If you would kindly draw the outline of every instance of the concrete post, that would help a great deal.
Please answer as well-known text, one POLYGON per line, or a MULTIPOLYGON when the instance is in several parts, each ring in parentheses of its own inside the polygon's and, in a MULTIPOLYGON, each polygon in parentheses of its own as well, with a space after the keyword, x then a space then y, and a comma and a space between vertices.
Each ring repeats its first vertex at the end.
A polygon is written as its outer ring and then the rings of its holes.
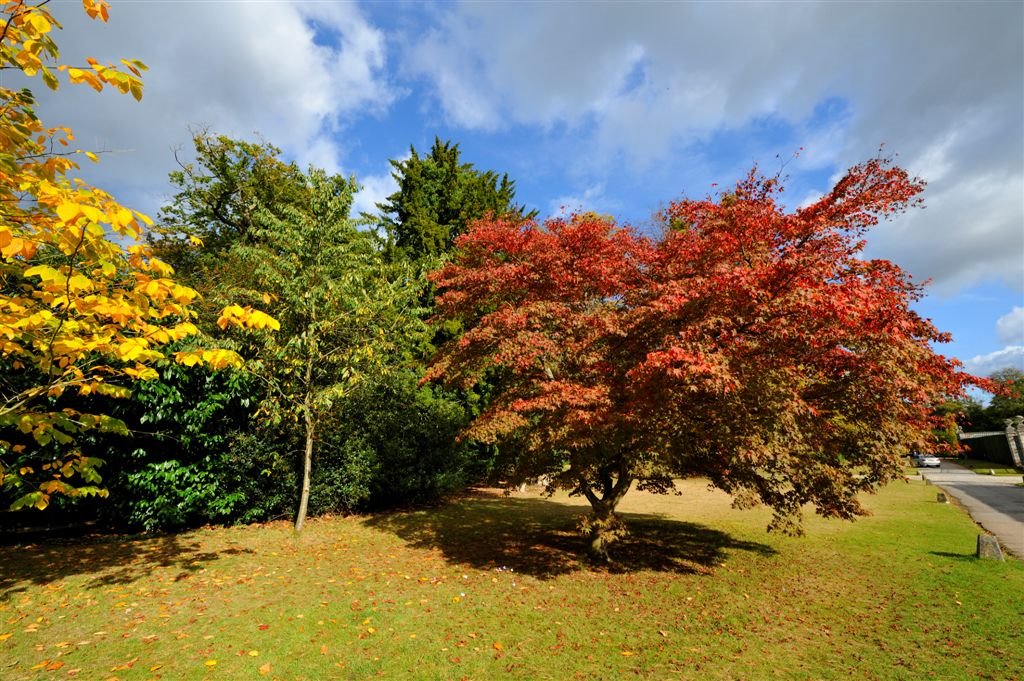
POLYGON ((1017 449, 1017 456, 1014 463, 1018 467, 1024 467, 1024 416, 1017 415, 1013 420, 1016 433, 1017 449))
POLYGON ((1019 416, 1014 419, 1005 419, 1005 433, 1009 447, 1013 465, 1017 467, 1022 467, 1022 449, 1024 449, 1024 445, 1021 441, 1022 434, 1020 424, 1024 418, 1019 416))

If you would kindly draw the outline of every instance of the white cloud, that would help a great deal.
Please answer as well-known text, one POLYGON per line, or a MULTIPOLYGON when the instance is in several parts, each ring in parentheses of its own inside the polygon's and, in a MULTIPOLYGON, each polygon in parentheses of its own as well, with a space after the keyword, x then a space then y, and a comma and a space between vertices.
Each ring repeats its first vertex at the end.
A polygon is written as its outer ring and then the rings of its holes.
POLYGON ((806 137, 807 150, 794 169, 845 168, 874 154, 881 143, 931 183, 925 195, 929 210, 910 214, 870 237, 874 255, 893 259, 921 278, 932 278, 945 294, 985 280, 999 280, 1019 290, 1024 279, 1024 128, 1021 124, 1024 95, 1024 4, 977 1, 973 3, 602 3, 596 4, 540 3, 525 12, 512 3, 466 3, 447 14, 407 52, 407 68, 431 81, 439 104, 451 124, 487 131, 516 124, 567 129, 584 137, 575 168, 587 168, 586 182, 602 183, 622 156, 641 169, 672 162, 678 150, 721 131, 739 130, 766 118, 784 122, 806 137), (813 125, 815 106, 836 98, 847 104, 838 123, 813 125))
POLYGON ((1024 346, 1018 345, 1012 345, 1001 350, 982 355, 975 356, 965 362, 966 369, 976 375, 986 376, 1000 369, 1009 368, 1014 368, 1024 371, 1024 346))
POLYGON ((568 216, 574 213, 590 210, 600 212, 606 212, 609 208, 608 201, 604 194, 604 185, 595 185, 586 188, 581 195, 568 195, 555 198, 549 202, 548 214, 554 216, 568 216))
POLYGON ((40 113, 48 124, 70 125, 78 134, 82 147, 113 150, 95 170, 87 170, 90 181, 115 190, 126 204, 153 211, 153 189, 173 167, 172 149, 179 148, 188 157, 190 127, 250 139, 259 134, 282 148, 290 158, 334 170, 341 168, 344 151, 332 136, 348 114, 383 111, 398 95, 385 73, 386 54, 383 34, 368 24, 354 4, 272 2, 188 3, 154 1, 113 5, 109 25, 88 21, 76 3, 61 3, 53 10, 66 29, 57 38, 65 58, 79 61, 87 54, 107 63, 124 57, 137 58, 152 66, 144 78, 145 94, 141 104, 112 92, 97 94, 81 86, 66 86, 53 96, 40 91, 40 113))
POLYGON ((1000 342, 1006 345, 1024 345, 1024 307, 1016 306, 1011 311, 999 318, 996 325, 998 338, 1000 342))
POLYGON ((380 213, 375 204, 384 202, 386 198, 397 190, 398 186, 391 172, 380 175, 369 175, 357 178, 360 188, 353 202, 352 215, 357 216, 364 212, 376 216, 380 213))

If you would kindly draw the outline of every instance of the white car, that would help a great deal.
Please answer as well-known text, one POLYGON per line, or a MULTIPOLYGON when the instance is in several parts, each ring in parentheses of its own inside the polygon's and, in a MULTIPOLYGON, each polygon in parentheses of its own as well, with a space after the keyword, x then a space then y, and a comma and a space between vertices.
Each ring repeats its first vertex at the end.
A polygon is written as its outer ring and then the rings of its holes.
POLYGON ((927 454, 913 453, 911 457, 917 467, 928 467, 941 468, 941 461, 937 456, 927 454))

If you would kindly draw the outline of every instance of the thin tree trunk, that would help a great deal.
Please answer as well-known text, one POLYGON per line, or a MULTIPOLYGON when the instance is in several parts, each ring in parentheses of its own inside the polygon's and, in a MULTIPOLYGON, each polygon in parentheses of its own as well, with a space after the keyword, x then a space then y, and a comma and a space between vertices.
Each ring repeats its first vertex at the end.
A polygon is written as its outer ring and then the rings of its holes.
POLYGON ((303 464, 303 475, 299 506, 295 523, 295 531, 300 532, 303 528, 307 513, 311 482, 311 469, 315 430, 315 425, 308 408, 305 413, 306 433, 303 464))
MULTIPOLYGON (((306 518, 310 493, 312 458, 314 445, 315 427, 315 421, 311 402, 313 386, 314 359, 317 355, 316 337, 311 325, 307 329, 308 349, 309 353, 306 359, 307 363, 305 369, 305 393, 303 403, 303 412, 306 431, 303 464, 303 476, 299 507, 295 523, 295 532, 301 532, 306 518)), ((311 313, 311 317, 315 322, 315 308, 311 313)))

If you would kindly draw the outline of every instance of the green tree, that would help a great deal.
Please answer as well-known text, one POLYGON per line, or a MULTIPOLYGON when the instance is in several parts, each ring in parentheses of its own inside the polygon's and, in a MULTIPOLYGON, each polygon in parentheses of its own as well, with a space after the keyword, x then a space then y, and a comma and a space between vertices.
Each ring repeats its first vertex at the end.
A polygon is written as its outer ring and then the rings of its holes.
MULTIPOLYGON (((373 360, 364 362, 358 378, 316 415, 314 466, 310 474, 308 514, 433 500, 462 486, 471 470, 471 449, 454 441, 465 420, 465 408, 456 393, 416 384, 422 375, 420 363, 430 336, 423 320, 428 310, 414 306, 429 298, 424 264, 386 256, 381 240, 344 220, 344 206, 339 206, 340 239, 351 247, 345 256, 321 251, 324 258, 340 257, 336 270, 348 275, 371 272, 368 296, 400 288, 401 309, 383 310, 376 321, 399 330, 375 345, 373 360)), ((220 333, 213 316, 218 301, 237 300, 260 306, 283 320, 278 342, 303 332, 304 325, 282 309, 296 310, 262 279, 269 275, 253 267, 281 257, 293 258, 289 227, 279 227, 309 213, 311 194, 309 178, 293 164, 281 160, 279 150, 266 143, 251 143, 205 133, 195 136, 196 159, 170 175, 178 193, 163 218, 155 249, 206 297, 199 326, 213 335, 220 333)), ((250 438, 232 437, 226 443, 230 460, 255 456, 263 462, 246 462, 248 469, 275 471, 260 484, 275 491, 301 477, 301 470, 282 477, 279 464, 284 450, 306 449, 301 409, 297 411, 272 390, 283 377, 298 378, 264 345, 242 335, 236 347, 265 380, 248 382, 253 404, 263 404, 263 429, 271 418, 275 435, 264 448, 255 447, 250 438)), ((270 511, 260 506, 231 517, 260 517, 270 511)), ((197 449, 192 459, 217 460, 218 453, 197 449)), ((165 427, 175 432, 183 426, 165 422, 165 427)), ((188 493, 187 499, 204 499, 201 493, 188 493)), ((375 321, 363 319, 365 331, 375 321)))
POLYGON ((990 416, 996 423, 1000 430, 1005 426, 1004 421, 1019 415, 1024 416, 1024 372, 1015 368, 1006 368, 995 372, 989 377, 1001 391, 993 395, 987 410, 990 416))
POLYGON ((254 245, 260 242, 262 213, 281 218, 285 210, 306 204, 308 190, 303 172, 296 164, 281 160, 281 150, 266 142, 249 142, 203 131, 193 135, 195 159, 185 164, 178 159, 179 168, 169 174, 170 182, 177 190, 173 200, 161 210, 159 224, 149 237, 155 252, 175 269, 179 277, 203 295, 195 305, 199 313, 198 325, 208 333, 215 332, 218 307, 231 301, 225 297, 238 274, 225 267, 225 255, 236 245, 254 245))
POLYGON ((487 215, 532 217, 536 211, 527 213, 523 207, 514 204, 515 184, 506 174, 476 170, 471 163, 461 163, 459 145, 436 138, 429 154, 421 157, 414 147, 410 147, 410 158, 402 160, 390 160, 399 189, 376 206, 383 212, 381 223, 396 251, 411 260, 418 261, 448 252, 457 236, 465 232, 471 222, 487 215))
MULTIPOLYGON (((223 283, 239 302, 267 303, 280 323, 280 333, 264 335, 262 346, 253 349, 251 368, 268 386, 263 410, 270 422, 298 421, 304 431, 301 485, 295 530, 301 531, 308 511, 313 459, 324 434, 320 431, 334 409, 364 377, 380 369, 395 346, 393 339, 415 331, 421 324, 414 308, 420 288, 408 285, 411 278, 406 266, 384 264, 371 234, 358 230, 349 216, 356 181, 313 169, 303 176, 303 205, 288 204, 254 210, 253 239, 237 240, 224 254, 226 269, 233 281, 223 283)), ((245 308, 236 305, 234 311, 241 314, 245 308)))

